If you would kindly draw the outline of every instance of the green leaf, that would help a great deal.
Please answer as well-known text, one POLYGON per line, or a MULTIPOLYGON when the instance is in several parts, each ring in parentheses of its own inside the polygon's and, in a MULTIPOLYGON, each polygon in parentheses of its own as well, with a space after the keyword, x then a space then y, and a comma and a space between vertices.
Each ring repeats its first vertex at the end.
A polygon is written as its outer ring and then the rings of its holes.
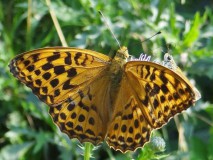
POLYGON ((33 151, 34 154, 40 151, 48 142, 51 136, 48 132, 39 131, 36 136, 36 141, 33 151))
POLYGON ((189 155, 190 153, 190 159, 198 159, 202 160, 207 159, 207 148, 203 146, 207 146, 206 145, 201 139, 194 137, 191 139, 190 146, 190 150, 189 155))
POLYGON ((209 58, 205 58, 201 59, 192 65, 190 69, 189 70, 190 73, 195 75, 202 76, 206 76, 213 80, 213 57, 207 57, 209 58))
POLYGON ((200 32, 200 28, 202 24, 202 20, 200 16, 200 14, 198 11, 195 15, 194 21, 193 21, 191 26, 190 27, 188 31, 184 36, 184 38, 183 42, 184 46, 189 47, 191 47, 196 40, 198 39, 200 32))
POLYGON ((5 160, 3 159, 8 160, 13 160, 22 159, 20 158, 24 156, 24 155, 30 148, 33 144, 33 142, 25 142, 21 144, 16 144, 8 145, 2 148, 1 147, 0 155, 0 159, 5 160))

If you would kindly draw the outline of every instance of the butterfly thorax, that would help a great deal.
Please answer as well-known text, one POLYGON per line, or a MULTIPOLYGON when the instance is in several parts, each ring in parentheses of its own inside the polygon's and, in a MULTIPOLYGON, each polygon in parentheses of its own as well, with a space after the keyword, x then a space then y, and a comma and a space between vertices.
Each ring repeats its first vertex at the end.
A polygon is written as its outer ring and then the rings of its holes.
POLYGON ((127 47, 124 46, 120 48, 117 52, 114 58, 114 60, 121 62, 123 62, 123 64, 127 62, 127 60, 129 57, 128 51, 127 47))
MULTIPOLYGON (((123 73, 124 73, 123 68, 124 64, 127 62, 127 58, 129 57, 128 51, 126 47, 121 47, 117 52, 115 56, 112 60, 111 64, 109 68, 109 73, 111 80, 111 90, 110 88, 111 93, 112 94, 110 94, 112 98, 111 98, 112 100, 115 99, 117 92, 120 87, 120 83, 122 79, 123 73)), ((113 102, 112 103, 113 105, 113 102)))
POLYGON ((123 67, 123 65, 127 62, 127 58, 129 57, 128 51, 126 47, 121 47, 117 52, 115 56, 112 60, 110 68, 110 73, 116 74, 120 72, 123 67))

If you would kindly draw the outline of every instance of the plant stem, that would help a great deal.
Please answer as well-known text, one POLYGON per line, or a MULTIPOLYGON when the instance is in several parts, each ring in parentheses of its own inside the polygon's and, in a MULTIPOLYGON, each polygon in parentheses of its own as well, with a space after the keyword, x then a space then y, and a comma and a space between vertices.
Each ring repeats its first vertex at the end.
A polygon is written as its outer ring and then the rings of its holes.
POLYGON ((84 155, 84 160, 89 160, 91 156, 92 144, 89 142, 85 142, 85 146, 84 155))
POLYGON ((27 26, 26 41, 26 50, 29 50, 31 46, 31 39, 32 41, 31 33, 31 29, 32 25, 31 27, 32 21, 31 23, 32 19, 32 0, 28 0, 28 4, 27 19, 27 26))
POLYGON ((53 9, 51 9, 51 0, 46 0, 46 3, 49 9, 50 14, 52 18, 54 25, 59 36, 60 40, 62 44, 62 46, 67 47, 68 45, 66 41, 62 31, 60 25, 53 9))
MULTIPOLYGON (((66 47, 68 46, 62 31, 60 25, 54 12, 51 8, 51 0, 46 0, 46 3, 49 9, 50 14, 52 18, 53 22, 58 34, 60 39, 63 46, 66 47)), ((91 156, 92 146, 92 144, 90 142, 86 142, 85 145, 84 156, 84 160, 89 160, 91 156)))

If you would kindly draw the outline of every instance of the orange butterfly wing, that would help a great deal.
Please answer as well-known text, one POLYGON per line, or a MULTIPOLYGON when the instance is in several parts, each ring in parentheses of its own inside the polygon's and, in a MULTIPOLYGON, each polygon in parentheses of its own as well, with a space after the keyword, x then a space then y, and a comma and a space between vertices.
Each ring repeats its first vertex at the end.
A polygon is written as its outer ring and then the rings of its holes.
POLYGON ((105 137, 107 127, 105 126, 109 120, 109 113, 108 108, 110 100, 109 99, 109 77, 106 73, 106 70, 109 66, 111 59, 103 54, 89 50, 73 48, 57 47, 52 48, 44 48, 24 53, 14 58, 9 65, 11 71, 15 77, 32 89, 33 93, 38 96, 38 98, 50 106, 50 114, 55 122, 63 132, 67 133, 72 138, 77 138, 82 142, 88 141, 94 144, 100 143, 105 137))
POLYGON ((133 61, 131 62, 127 62, 124 66, 124 71, 125 73, 122 78, 120 89, 118 93, 116 101, 114 105, 115 110, 114 111, 112 120, 108 130, 107 139, 107 143, 113 148, 120 151, 125 152, 128 150, 134 150, 142 146, 149 141, 150 135, 152 130, 158 128, 167 123, 170 118, 184 110, 185 110, 195 102, 196 96, 194 91, 190 84, 184 80, 181 76, 174 71, 168 68, 158 64, 152 62, 142 61, 133 61))

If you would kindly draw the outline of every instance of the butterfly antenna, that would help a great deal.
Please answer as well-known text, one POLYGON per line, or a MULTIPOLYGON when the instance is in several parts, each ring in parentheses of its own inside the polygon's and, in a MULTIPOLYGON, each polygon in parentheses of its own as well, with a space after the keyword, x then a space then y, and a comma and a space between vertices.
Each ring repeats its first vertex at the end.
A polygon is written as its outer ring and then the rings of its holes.
POLYGON ((100 15, 101 15, 103 19, 105 24, 111 33, 114 38, 118 44, 119 48, 121 48, 121 46, 118 40, 112 30, 107 22, 106 18, 105 17, 101 11, 98 11, 100 15))
POLYGON ((162 33, 160 32, 162 31, 160 31, 156 33, 152 36, 140 42, 142 43, 149 40, 155 36, 162 33))
POLYGON ((159 31, 150 37, 145 39, 146 40, 141 41, 142 48, 144 51, 143 44, 143 43, 149 40, 155 36, 162 33, 160 32, 162 31, 159 31))

